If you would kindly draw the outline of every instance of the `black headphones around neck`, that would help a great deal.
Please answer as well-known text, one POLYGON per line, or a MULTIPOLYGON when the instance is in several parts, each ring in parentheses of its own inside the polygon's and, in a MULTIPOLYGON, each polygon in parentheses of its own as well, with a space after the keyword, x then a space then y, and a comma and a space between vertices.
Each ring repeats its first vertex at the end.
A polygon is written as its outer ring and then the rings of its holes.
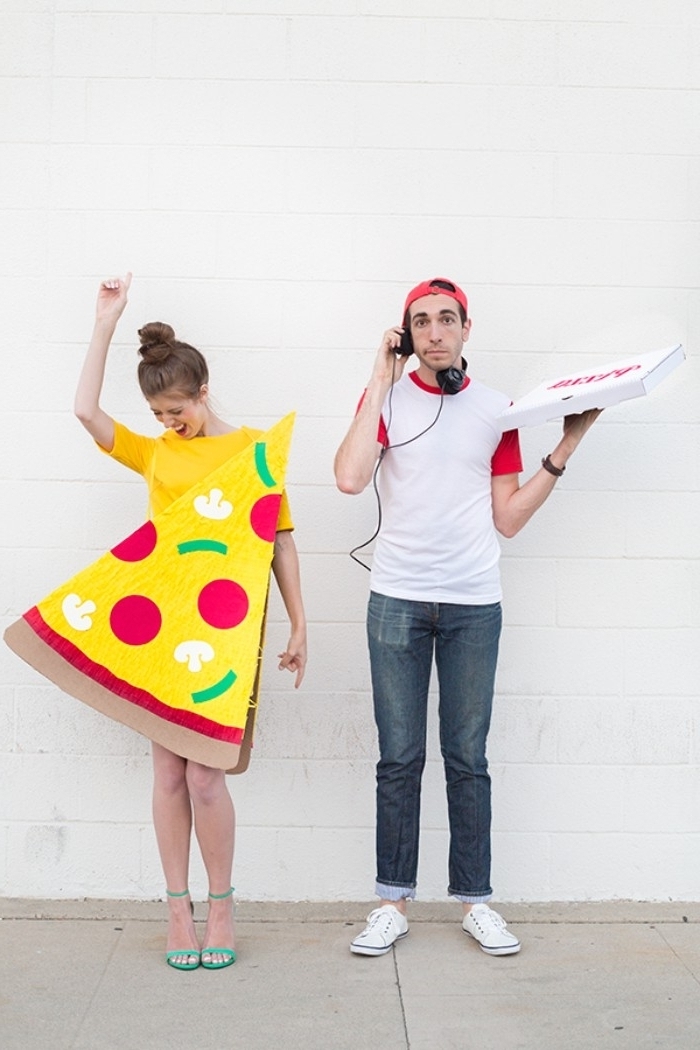
POLYGON ((454 366, 437 372, 436 377, 437 382, 443 394, 447 394, 451 395, 460 392, 463 387, 466 378, 467 362, 463 356, 461 359, 461 369, 454 366))

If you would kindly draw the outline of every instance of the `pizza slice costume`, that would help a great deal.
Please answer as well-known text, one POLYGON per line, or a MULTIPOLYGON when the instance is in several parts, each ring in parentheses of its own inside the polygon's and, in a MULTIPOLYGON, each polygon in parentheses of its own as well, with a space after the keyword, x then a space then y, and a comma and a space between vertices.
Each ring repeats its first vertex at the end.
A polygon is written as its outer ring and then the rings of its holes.
POLYGON ((138 435, 117 423, 112 457, 142 474, 148 483, 152 516, 141 527, 28 611, 5 631, 5 641, 18 655, 68 693, 180 755, 212 767, 238 773, 247 767, 258 695, 260 662, 270 570, 276 531, 294 528, 283 487, 294 419, 291 413, 265 433, 245 427, 224 435, 183 440, 169 430, 155 439, 138 435))

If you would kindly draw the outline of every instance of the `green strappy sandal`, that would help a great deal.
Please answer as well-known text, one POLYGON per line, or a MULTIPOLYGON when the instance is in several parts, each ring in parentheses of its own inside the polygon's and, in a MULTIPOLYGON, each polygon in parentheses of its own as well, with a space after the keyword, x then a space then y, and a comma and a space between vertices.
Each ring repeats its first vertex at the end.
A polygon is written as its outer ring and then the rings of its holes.
MULTIPOLYGON (((178 950, 170 951, 166 953, 166 963, 177 970, 193 970, 199 967, 201 962, 201 951, 194 949, 180 949, 178 950), (183 957, 188 960, 185 962, 175 960, 183 957)), ((181 898, 189 895, 189 889, 181 892, 173 892, 166 889, 167 896, 173 898, 181 898)), ((194 908, 192 902, 189 903, 193 914, 194 908)))
MULTIPOLYGON (((202 949, 200 957, 206 954, 210 955, 217 954, 223 956, 223 959, 216 961, 201 959, 201 967, 208 969, 221 969, 232 965, 236 960, 236 953, 232 948, 216 947, 206 947, 202 949)), ((232 886, 229 890, 222 894, 208 894, 209 898, 213 900, 223 900, 233 895, 234 889, 232 886)))

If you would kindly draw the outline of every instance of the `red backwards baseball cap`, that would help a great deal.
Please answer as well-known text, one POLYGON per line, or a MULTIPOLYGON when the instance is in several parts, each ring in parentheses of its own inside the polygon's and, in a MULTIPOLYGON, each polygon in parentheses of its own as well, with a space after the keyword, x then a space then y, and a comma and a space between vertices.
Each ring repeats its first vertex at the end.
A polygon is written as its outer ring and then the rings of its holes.
POLYGON ((453 282, 445 278, 438 277, 423 282, 412 289, 407 296, 404 307, 404 319, 411 304, 418 299, 430 294, 443 294, 453 298, 463 307, 466 316, 468 310, 467 297, 463 290, 453 282))

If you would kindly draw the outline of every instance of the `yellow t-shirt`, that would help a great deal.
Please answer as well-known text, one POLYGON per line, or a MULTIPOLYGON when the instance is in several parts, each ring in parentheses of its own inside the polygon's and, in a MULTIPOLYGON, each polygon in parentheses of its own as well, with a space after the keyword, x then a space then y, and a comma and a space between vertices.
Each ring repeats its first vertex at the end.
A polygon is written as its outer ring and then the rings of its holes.
MULTIPOLYGON (((187 440, 180 438, 169 428, 156 438, 135 433, 119 422, 115 422, 114 446, 110 452, 98 445, 101 450, 145 478, 149 491, 151 516, 159 513, 231 457, 259 439, 264 432, 252 428, 242 427, 222 435, 197 437, 187 440)), ((282 493, 277 531, 290 530, 294 527, 285 491, 282 493)))

